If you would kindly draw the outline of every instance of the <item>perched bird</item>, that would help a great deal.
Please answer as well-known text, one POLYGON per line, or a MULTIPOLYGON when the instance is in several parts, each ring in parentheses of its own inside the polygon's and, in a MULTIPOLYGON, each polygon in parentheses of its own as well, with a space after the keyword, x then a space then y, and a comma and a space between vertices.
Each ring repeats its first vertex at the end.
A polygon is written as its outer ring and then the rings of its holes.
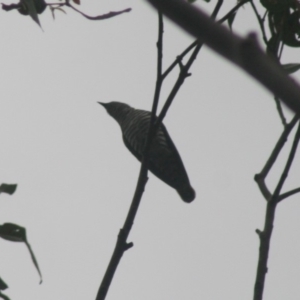
MULTIPOLYGON (((188 176, 180 156, 175 146, 164 125, 161 124, 154 137, 151 144, 148 155, 148 169, 156 176, 167 184, 176 189, 183 201, 190 203, 195 199, 195 190, 191 187, 188 176)), ((107 103, 97 102, 105 108, 109 115, 113 117, 119 124, 121 128, 124 143, 131 153, 140 161, 142 161, 142 157, 147 137, 151 116, 151 113, 143 110, 135 109, 124 103, 118 102, 113 102, 107 103)))

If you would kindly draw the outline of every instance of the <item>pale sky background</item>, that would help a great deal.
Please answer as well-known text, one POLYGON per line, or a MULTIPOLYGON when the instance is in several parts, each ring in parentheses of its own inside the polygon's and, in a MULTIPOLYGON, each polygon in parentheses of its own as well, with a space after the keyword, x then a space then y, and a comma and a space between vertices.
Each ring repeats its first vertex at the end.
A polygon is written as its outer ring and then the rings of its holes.
MULTIPOLYGON (((0 134, 1 138, 0 159, 0 182, 18 183, 18 188, 14 196, 0 195, 0 223, 12 222, 26 227, 29 240, 38 260, 44 279, 43 285, 38 285, 39 279, 24 245, 0 240, 0 275, 10 288, 5 292, 14 300, 69 300, 94 299, 114 247, 118 232, 124 222, 135 188, 140 165, 124 146, 118 125, 97 102, 123 101, 137 108, 150 110, 155 86, 156 62, 157 14, 145 1, 117 0, 103 1, 85 0, 79 8, 88 14, 95 15, 131 7, 132 12, 104 21, 90 21, 68 9, 66 15, 58 11, 54 22, 49 9, 40 17, 44 32, 29 18, 18 13, 1 11, 0 26, 0 79, 1 85, 0 134)), ((204 47, 192 68, 192 75, 180 91, 164 122, 182 157, 198 198, 190 205, 183 203, 176 192, 151 174, 129 241, 134 242, 134 247, 125 253, 106 299, 180 300, 185 299, 235 300, 252 299, 259 244, 255 229, 263 227, 265 208, 265 201, 252 177, 262 168, 282 130, 272 95, 241 71, 204 47)), ((265 294, 265 300, 300 299, 300 241, 300 195, 295 195, 279 205, 272 242, 265 294)), ((164 68, 194 40, 166 20, 164 47, 164 68)), ((245 5, 235 19, 234 28, 241 35, 257 30, 256 21, 249 5, 245 5)), ((299 158, 297 158, 285 189, 299 187, 299 158)), ((283 62, 300 62, 298 49, 285 49, 283 62)), ((226 0, 219 17, 223 17, 237 2, 226 0)), ((283 163, 279 162, 268 183, 272 186, 279 175, 283 163)), ((212 11, 216 1, 210 3, 198 2, 206 11, 212 11)), ((161 99, 164 100, 175 76, 168 80, 161 99)))

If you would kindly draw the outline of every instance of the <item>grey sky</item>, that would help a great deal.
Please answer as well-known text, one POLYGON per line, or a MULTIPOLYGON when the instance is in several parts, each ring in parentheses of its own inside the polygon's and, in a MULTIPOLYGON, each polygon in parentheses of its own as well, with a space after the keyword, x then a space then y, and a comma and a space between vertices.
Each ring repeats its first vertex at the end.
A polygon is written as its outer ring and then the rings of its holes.
MULTIPOLYGON (((54 22, 49 11, 40 16, 44 33, 31 20, 14 12, 1 12, 0 25, 1 36, 0 75, 1 88, 0 133, 1 138, 0 159, 0 182, 19 183, 17 191, 12 197, 1 195, 0 223, 13 222, 27 227, 28 236, 43 273, 44 283, 39 287, 38 277, 25 246, 1 240, 0 275, 10 287, 7 293, 13 300, 25 299, 60 300, 94 299, 114 246, 119 229, 123 224, 135 187, 140 165, 123 144, 119 127, 97 102, 115 100, 125 102, 136 108, 150 109, 155 84, 156 62, 157 15, 144 1, 100 1, 90 0, 79 7, 87 13, 95 15, 131 7, 133 12, 105 21, 92 22, 69 10, 66 15, 58 12, 54 22)), ((251 299, 258 255, 258 239, 254 231, 263 225, 265 202, 252 178, 259 172, 278 138, 282 128, 272 96, 244 73, 204 47, 191 70, 193 76, 188 79, 179 93, 164 122, 180 153, 197 194, 196 200, 190 205, 183 203, 175 191, 151 175, 129 241, 134 241, 134 247, 125 254, 118 269, 107 299, 141 299, 146 300, 251 299)), ((299 279, 300 273, 298 232, 300 203, 298 194, 279 205, 275 227, 265 293, 265 300, 299 299, 300 293, 299 279)), ((168 66, 193 40, 174 25, 165 21, 164 66, 168 66)), ((249 7, 245 6, 237 16, 233 27, 242 35, 257 29, 256 21, 249 7)), ((297 158, 286 188, 298 187, 299 159, 297 158)), ((299 62, 297 49, 284 51, 284 62, 299 62)), ((221 11, 221 17, 235 5, 235 1, 226 1, 221 11)), ((168 80, 161 99, 164 100, 175 76, 168 80)), ((268 181, 271 186, 278 177, 279 166, 268 181)), ((214 4, 198 3, 210 12, 214 4)))

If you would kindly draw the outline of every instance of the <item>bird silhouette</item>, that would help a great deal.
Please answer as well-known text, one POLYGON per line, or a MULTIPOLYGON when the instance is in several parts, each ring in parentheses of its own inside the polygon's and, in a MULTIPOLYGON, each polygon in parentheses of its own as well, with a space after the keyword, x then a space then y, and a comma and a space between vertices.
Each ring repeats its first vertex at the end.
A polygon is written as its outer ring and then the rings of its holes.
MULTIPOLYGON (((177 190, 182 200, 188 203, 192 202, 195 198, 195 190, 191 187, 188 176, 180 156, 164 124, 161 124, 157 130, 155 135, 151 143, 148 154, 148 169, 157 177, 170 186, 177 190)), ((150 111, 135 109, 124 103, 118 102, 113 102, 107 103, 97 102, 105 108, 109 115, 117 121, 121 128, 124 143, 131 153, 140 161, 142 161, 143 153, 147 138, 151 116, 150 111)))

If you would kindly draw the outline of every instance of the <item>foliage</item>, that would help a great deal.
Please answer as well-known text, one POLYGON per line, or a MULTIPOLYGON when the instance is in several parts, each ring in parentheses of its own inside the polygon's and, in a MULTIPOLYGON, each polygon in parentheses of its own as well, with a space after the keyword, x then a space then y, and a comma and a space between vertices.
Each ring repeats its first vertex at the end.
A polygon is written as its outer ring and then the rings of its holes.
MULTIPOLYGON (((25 228, 15 224, 9 223, 5 223, 2 225, 0 225, 0 237, 3 239, 13 242, 20 242, 25 243, 30 254, 33 263, 39 274, 40 278, 40 283, 42 283, 42 276, 39 268, 38 263, 33 252, 29 243, 26 236, 26 230, 25 228)), ((8 184, 4 183, 0 185, 0 193, 5 193, 11 195, 16 191, 17 185, 15 184, 8 184)), ((0 278, 0 297, 6 300, 9 300, 8 296, 7 296, 1 292, 2 291, 8 288, 8 285, 4 282, 2 278, 0 278)))
MULTIPOLYGON (((132 10, 129 8, 120 11, 110 12, 102 15, 94 16, 90 16, 82 12, 75 7, 70 3, 70 0, 66 0, 65 2, 61 3, 53 3, 49 4, 42 0, 20 0, 20 2, 16 4, 12 4, 8 5, 2 3, 2 9, 6 11, 17 9, 20 14, 24 15, 28 15, 41 27, 39 19, 38 14, 42 14, 45 10, 47 6, 49 6, 52 14, 53 18, 55 18, 55 11, 60 11, 66 13, 61 7, 66 7, 70 8, 79 13, 86 18, 90 20, 103 20, 111 18, 119 15, 126 12, 130 12, 132 10)), ((72 0, 75 4, 80 5, 80 0, 72 0)))

